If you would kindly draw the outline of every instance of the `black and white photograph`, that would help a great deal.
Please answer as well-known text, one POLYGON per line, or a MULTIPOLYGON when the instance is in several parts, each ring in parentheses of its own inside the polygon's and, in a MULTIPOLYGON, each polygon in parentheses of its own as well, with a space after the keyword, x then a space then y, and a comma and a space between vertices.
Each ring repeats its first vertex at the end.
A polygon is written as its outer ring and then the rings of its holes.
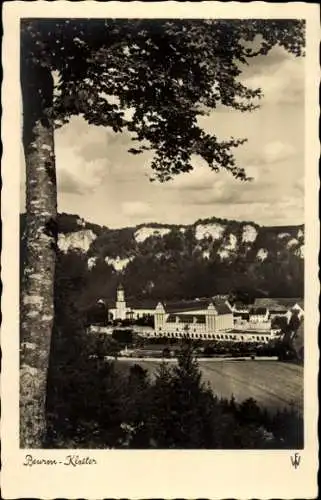
POLYGON ((18 282, 19 320, 19 419, 18 446, 26 469, 46 463, 49 450, 59 453, 68 450, 70 466, 95 464, 92 452, 121 450, 216 451, 286 452, 287 469, 298 470, 307 442, 305 410, 310 398, 304 380, 309 359, 307 341, 317 345, 317 323, 313 329, 308 317, 318 297, 307 293, 306 171, 318 166, 306 163, 306 94, 307 22, 304 16, 265 17, 239 16, 167 16, 165 4, 160 17, 112 15, 89 16, 33 15, 19 17, 19 113, 19 165, 11 166, 17 170, 19 198, 18 282))

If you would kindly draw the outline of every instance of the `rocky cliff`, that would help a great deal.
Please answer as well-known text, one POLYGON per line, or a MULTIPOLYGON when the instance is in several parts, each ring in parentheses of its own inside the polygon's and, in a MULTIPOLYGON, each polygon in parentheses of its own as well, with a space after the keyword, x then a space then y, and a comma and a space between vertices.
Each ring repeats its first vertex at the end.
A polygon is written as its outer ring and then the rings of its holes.
MULTIPOLYGON (((72 279, 73 273, 82 273, 86 282, 85 293, 88 300, 103 296, 109 299, 114 298, 116 286, 120 279, 125 286, 127 295, 138 297, 175 299, 184 297, 188 298, 230 293, 234 290, 241 290, 257 296, 297 297, 303 295, 304 249, 304 226, 263 227, 253 222, 240 222, 214 218, 203 220, 199 220, 190 225, 169 225, 153 223, 115 230, 89 223, 75 215, 60 214, 59 219, 59 235, 58 239, 59 253, 57 272, 72 279)), ((23 234, 24 216, 21 217, 21 228, 23 234)))

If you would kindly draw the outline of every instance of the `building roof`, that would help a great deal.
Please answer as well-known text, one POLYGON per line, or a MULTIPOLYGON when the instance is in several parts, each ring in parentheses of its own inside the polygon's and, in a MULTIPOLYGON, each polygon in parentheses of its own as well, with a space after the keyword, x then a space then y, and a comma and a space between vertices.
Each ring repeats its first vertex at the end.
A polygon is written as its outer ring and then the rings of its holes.
POLYGON ((169 313, 176 313, 192 311, 198 311, 203 310, 208 308, 210 304, 213 304, 218 314, 231 314, 231 311, 224 299, 214 298, 203 298, 201 299, 197 299, 186 301, 183 300, 179 302, 168 302, 163 304, 166 312, 169 313))
POLYGON ((234 309, 238 311, 248 311, 250 306, 245 304, 244 303, 240 301, 235 301, 233 305, 234 309))
POLYGON ((254 303, 254 307, 265 307, 270 310, 277 311, 286 311, 292 308, 295 304, 299 304, 303 309, 303 298, 257 298, 254 303))
POLYGON ((204 324, 206 320, 204 315, 176 314, 170 314, 165 322, 170 323, 175 323, 177 318, 179 319, 179 323, 189 323, 193 324, 194 320, 195 317, 196 321, 196 324, 204 324))
POLYGON ((225 300, 216 298, 215 297, 212 301, 213 304, 218 314, 222 314, 220 315, 227 314, 231 314, 231 310, 230 309, 226 303, 225 300))
POLYGON ((176 313, 188 311, 197 310, 207 309, 212 300, 208 299, 196 299, 194 300, 185 300, 174 302, 167 302, 163 303, 166 312, 171 313, 176 313))
POLYGON ((294 302, 293 306, 296 304, 298 304, 303 311, 304 307, 304 299, 295 299, 295 304, 294 302))

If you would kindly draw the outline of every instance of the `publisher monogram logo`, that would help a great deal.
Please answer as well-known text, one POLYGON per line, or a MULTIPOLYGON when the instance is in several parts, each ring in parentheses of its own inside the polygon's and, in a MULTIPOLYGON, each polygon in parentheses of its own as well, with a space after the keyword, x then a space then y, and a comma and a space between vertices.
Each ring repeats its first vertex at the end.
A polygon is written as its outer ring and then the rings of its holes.
POLYGON ((300 464, 301 458, 298 452, 296 452, 292 457, 291 455, 291 460, 292 466, 296 469, 298 468, 300 464))

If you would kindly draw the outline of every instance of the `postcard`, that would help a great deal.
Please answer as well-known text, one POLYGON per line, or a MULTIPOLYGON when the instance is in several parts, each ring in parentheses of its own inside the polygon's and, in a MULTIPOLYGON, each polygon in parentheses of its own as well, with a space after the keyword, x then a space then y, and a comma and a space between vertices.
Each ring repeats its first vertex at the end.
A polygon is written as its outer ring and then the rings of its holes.
POLYGON ((318 212, 318 49, 320 35, 318 4, 253 2, 35 2, 12 1, 4 3, 2 157, 3 282, 1 347, 3 352, 1 441, 2 445, 1 489, 4 498, 192 498, 286 498, 317 498, 318 446, 318 268, 319 237, 318 212))

